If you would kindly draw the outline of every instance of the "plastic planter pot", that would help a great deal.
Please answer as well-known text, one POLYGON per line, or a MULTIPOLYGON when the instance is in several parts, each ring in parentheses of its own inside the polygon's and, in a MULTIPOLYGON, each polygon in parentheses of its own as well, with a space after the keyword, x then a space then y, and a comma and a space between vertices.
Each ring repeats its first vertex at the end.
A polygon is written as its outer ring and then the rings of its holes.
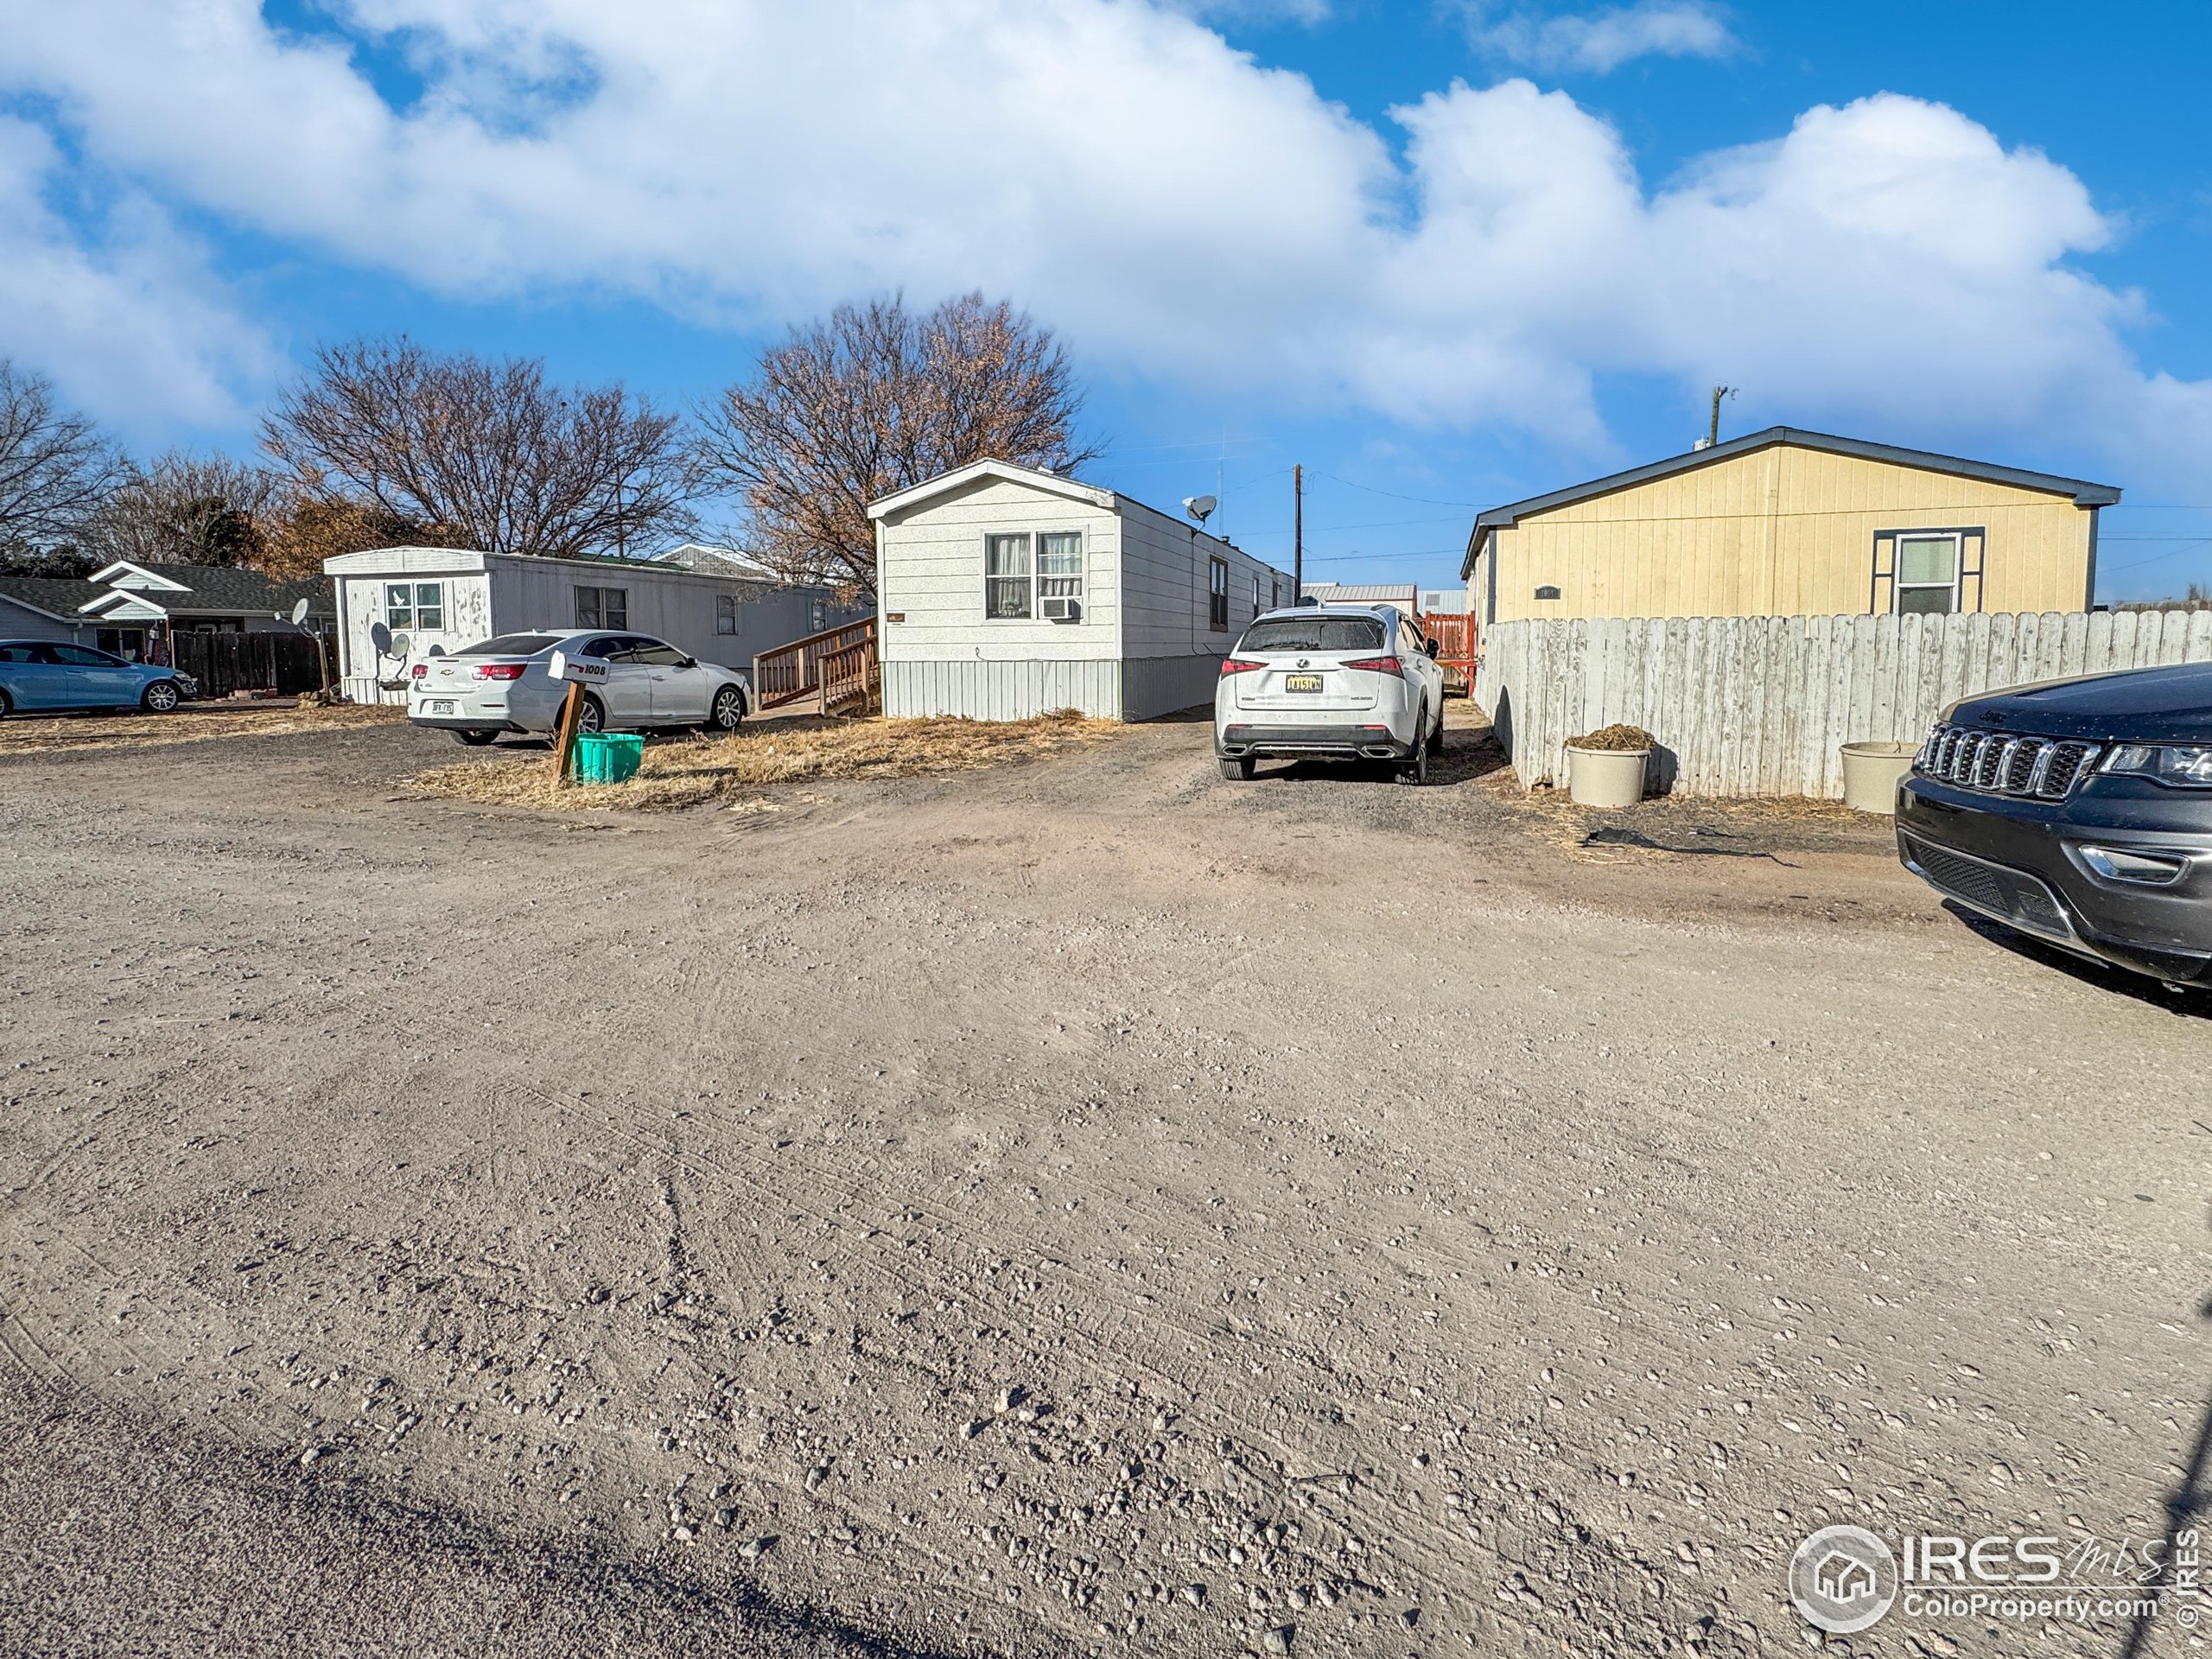
POLYGON ((575 774, 577 781, 585 784, 620 784, 630 780, 639 770, 644 748, 644 737, 634 734, 613 733, 578 736, 575 746, 575 774))
POLYGON ((1916 745, 1892 741, 1847 742, 1841 746, 1845 804, 1857 810, 1893 816, 1897 782, 1910 767, 1916 751, 1916 745))
POLYGON ((1567 745, 1570 799, 1578 805, 1618 809, 1637 804, 1643 798, 1650 750, 1643 749, 1624 751, 1586 749, 1567 745))

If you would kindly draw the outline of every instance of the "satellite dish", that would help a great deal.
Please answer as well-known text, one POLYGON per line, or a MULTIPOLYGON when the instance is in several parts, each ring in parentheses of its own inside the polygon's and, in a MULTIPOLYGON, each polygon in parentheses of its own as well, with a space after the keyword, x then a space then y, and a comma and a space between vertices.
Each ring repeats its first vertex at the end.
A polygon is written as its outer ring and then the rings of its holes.
POLYGON ((390 636, 388 655, 403 659, 410 654, 412 644, 411 638, 408 633, 402 632, 390 636))
POLYGON ((393 637, 387 625, 380 620, 372 624, 370 632, 371 641, 379 656, 392 656, 393 637))
POLYGON ((1182 504, 1186 513, 1196 524, 1202 527, 1218 505, 1217 498, 1209 495, 1185 499, 1182 504))
POLYGON ((308 614, 310 602, 307 597, 301 597, 291 609, 289 619, 293 626, 297 626, 303 623, 308 614))

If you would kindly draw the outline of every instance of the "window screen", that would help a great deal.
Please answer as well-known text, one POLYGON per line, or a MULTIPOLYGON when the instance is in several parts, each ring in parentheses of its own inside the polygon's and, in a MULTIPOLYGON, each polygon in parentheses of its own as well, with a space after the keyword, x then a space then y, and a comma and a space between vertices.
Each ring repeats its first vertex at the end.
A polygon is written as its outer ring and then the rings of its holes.
POLYGON ((1955 535, 1898 537, 1896 548, 1895 609, 1897 613, 1950 613, 1957 608, 1960 541, 1955 535))

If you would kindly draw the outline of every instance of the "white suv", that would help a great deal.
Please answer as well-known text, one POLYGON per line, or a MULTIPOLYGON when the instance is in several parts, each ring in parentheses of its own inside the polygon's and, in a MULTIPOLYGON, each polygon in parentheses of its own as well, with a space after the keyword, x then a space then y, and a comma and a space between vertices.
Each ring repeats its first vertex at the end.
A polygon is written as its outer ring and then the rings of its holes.
POLYGON ((1411 620, 1393 607, 1310 606, 1268 613, 1254 620, 1220 668, 1215 702, 1215 747, 1224 779, 1249 779, 1257 759, 1278 756, 1392 761, 1401 784, 1425 783, 1429 758, 1442 750, 1444 672, 1433 659, 1436 642, 1421 638, 1411 620))

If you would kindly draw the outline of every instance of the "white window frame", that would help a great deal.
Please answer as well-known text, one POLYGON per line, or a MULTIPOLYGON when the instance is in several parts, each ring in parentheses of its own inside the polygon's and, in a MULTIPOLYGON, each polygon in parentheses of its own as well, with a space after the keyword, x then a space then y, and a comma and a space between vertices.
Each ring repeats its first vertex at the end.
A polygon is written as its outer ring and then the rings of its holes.
POLYGON ((738 598, 733 594, 716 594, 715 631, 718 637, 734 637, 738 632, 738 598))
POLYGON ((1039 531, 1033 537, 1031 559, 1033 608, 1039 619, 1058 623, 1078 623, 1083 620, 1087 590, 1087 541, 1081 528, 1039 531), (1043 569, 1044 541, 1049 537, 1071 538, 1075 545, 1075 568, 1072 573, 1047 574, 1043 569), (1047 592, 1047 583, 1062 585, 1072 582, 1072 591, 1047 592))
POLYGON ((986 623, 1051 621, 1059 625, 1082 622, 1087 595, 1088 542, 1084 531, 1078 525, 1020 531, 987 532, 983 539, 982 608, 986 623), (1075 542, 1076 569, 1071 572, 1048 574, 1042 570, 1043 543, 1047 537, 1070 537, 1075 542), (994 584, 1019 584, 1023 598, 1020 612, 995 615, 991 601, 994 584), (995 544, 1019 550, 1020 569, 997 574, 992 571, 992 556, 995 544), (1047 583, 1061 588, 1062 591, 1046 592, 1047 583))
POLYGON ((1964 567, 1964 535, 1958 531, 1897 531, 1891 550, 1891 614, 1906 614, 1902 603, 1905 593, 1938 589, 1948 585, 1950 599, 1948 611, 1936 614, 1959 614, 1962 609, 1964 567), (1902 572, 1905 543, 1917 541, 1948 541, 1953 550, 1952 575, 1948 583, 1905 582, 1902 572))
POLYGON ((387 629, 392 632, 443 632, 446 600, 442 582, 423 582, 403 581, 382 582, 384 620, 387 629), (406 591, 406 600, 395 606, 393 597, 396 589, 406 591), (434 625, 418 620, 427 612, 434 613, 437 620, 434 625))

